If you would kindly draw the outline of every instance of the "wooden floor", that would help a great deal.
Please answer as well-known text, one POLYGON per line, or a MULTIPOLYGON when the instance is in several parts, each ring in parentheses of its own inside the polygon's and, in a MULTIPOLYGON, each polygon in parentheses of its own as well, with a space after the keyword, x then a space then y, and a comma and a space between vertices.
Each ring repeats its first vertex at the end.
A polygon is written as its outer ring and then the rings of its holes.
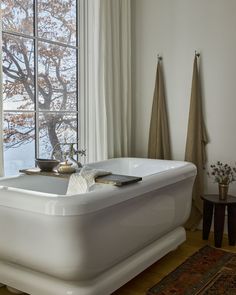
MULTIPOLYGON (((210 235, 209 241, 202 241, 201 235, 201 231, 197 231, 193 232, 187 232, 187 241, 183 244, 176 250, 170 253, 143 272, 125 285, 111 295, 145 295, 147 290, 155 284, 170 272, 173 270, 187 258, 203 246, 207 244, 214 246, 213 235, 210 235)), ((223 242, 222 249, 228 250, 236 253, 236 246, 228 246, 227 238, 225 235, 223 242)), ((0 295, 7 295, 14 294, 9 292, 3 286, 0 290, 0 295)), ((101 293, 97 295, 102 295, 101 293)))

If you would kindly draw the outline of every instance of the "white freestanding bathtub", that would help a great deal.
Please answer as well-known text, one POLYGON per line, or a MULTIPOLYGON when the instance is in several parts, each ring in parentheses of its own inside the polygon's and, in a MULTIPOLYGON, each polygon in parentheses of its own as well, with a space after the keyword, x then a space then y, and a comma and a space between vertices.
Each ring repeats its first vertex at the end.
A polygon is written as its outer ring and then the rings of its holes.
POLYGON ((110 294, 122 285, 183 242, 186 238, 183 224, 190 214, 192 189, 196 173, 195 165, 185 162, 157 160, 134 158, 119 158, 91 164, 92 167, 105 169, 117 174, 131 175, 143 177, 142 181, 119 188, 111 185, 97 185, 97 189, 85 194, 75 195, 66 195, 68 179, 54 177, 23 175, 15 177, 0 179, 0 283, 7 285, 33 295, 105 295, 110 294))

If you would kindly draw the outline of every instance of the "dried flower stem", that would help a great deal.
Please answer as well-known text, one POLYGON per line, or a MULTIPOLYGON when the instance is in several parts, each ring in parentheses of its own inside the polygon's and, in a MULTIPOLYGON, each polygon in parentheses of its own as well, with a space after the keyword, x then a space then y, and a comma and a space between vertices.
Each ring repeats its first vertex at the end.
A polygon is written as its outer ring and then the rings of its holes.
POLYGON ((222 162, 218 161, 216 162, 218 163, 211 165, 210 164, 211 170, 211 171, 207 173, 208 175, 209 176, 214 178, 214 182, 220 183, 229 185, 228 184, 236 180, 236 167, 231 167, 231 166, 227 164, 223 164, 222 162))

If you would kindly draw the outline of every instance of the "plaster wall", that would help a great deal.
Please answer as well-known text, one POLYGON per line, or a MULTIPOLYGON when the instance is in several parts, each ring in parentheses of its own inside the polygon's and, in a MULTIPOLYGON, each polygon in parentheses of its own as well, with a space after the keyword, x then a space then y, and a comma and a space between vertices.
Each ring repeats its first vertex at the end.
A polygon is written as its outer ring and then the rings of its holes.
MULTIPOLYGON (((172 154, 174 160, 183 160, 185 149, 192 76, 193 59, 195 50, 201 52, 200 63, 200 69, 202 84, 202 93, 205 119, 210 141, 207 147, 208 161, 209 165, 219 160, 235 165, 236 157, 236 35, 235 31, 236 25, 236 0, 132 0, 132 51, 133 59, 132 63, 133 103, 133 155, 143 157, 147 157, 148 133, 153 95, 156 66, 158 53, 163 56, 163 63, 171 140, 172 154)), ((217 192, 217 187, 211 180, 206 177, 206 192, 217 192)), ((230 186, 230 193, 236 194, 236 182, 230 186)))

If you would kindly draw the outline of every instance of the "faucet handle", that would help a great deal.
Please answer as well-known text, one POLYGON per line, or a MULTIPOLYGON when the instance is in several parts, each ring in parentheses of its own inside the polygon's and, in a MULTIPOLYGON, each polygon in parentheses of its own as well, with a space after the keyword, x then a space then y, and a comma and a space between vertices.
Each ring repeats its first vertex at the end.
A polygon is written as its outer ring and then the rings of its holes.
POLYGON ((74 145, 78 144, 76 143, 69 143, 70 146, 69 151, 70 156, 77 155, 86 156, 86 150, 76 150, 74 147, 74 145))
POLYGON ((82 156, 86 156, 86 149, 82 150, 78 150, 78 154, 82 156))

